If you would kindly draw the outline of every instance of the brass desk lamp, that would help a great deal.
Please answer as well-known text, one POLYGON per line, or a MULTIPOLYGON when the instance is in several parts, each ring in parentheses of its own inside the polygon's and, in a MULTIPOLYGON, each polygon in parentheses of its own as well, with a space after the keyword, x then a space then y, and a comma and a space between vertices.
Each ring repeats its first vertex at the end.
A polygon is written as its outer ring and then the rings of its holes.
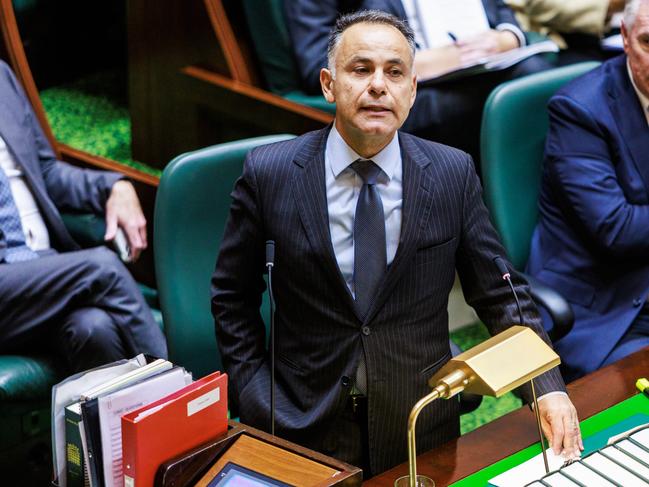
POLYGON ((412 409, 408 421, 409 475, 401 477, 395 481, 395 487, 427 487, 434 486, 434 482, 426 476, 416 476, 416 446, 415 429, 418 416, 425 406, 440 398, 448 399, 463 391, 481 395, 499 397, 530 380, 536 417, 546 469, 547 472, 548 466, 533 378, 560 364, 560 357, 530 328, 516 325, 506 330, 463 353, 453 358, 438 371, 428 382, 433 391, 418 401, 412 409))

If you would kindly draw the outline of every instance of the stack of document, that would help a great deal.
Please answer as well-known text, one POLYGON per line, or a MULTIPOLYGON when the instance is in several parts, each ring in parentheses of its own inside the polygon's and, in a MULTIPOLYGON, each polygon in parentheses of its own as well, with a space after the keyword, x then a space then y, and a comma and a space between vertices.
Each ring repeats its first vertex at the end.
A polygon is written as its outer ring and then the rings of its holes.
POLYGON ((439 74, 431 78, 424 78, 419 80, 420 85, 426 86, 484 73, 506 69, 536 54, 554 52, 559 52, 559 47, 553 41, 548 40, 485 57, 469 64, 461 65, 439 74))
POLYGON ((550 473, 546 475, 538 456, 490 480, 489 484, 498 487, 519 487, 523 486, 538 487, 579 487, 583 486, 604 487, 649 487, 649 429, 646 425, 611 439, 608 445, 574 461, 565 462, 558 456, 553 455, 548 449, 550 473))
MULTIPOLYGON (((59 487, 124 487, 122 417, 133 411, 140 411, 161 400, 174 402, 169 398, 177 397, 198 388, 195 384, 203 384, 205 379, 193 383, 190 373, 166 360, 147 358, 142 355, 128 361, 124 360, 70 377, 53 388, 53 435, 54 475, 59 487)), ((216 373, 221 379, 220 385, 224 394, 212 403, 218 406, 219 430, 227 430, 227 376, 216 373)), ((163 416, 162 412, 149 411, 152 416, 163 416)), ((202 442, 198 438, 187 449, 198 445, 202 442)), ((206 431, 214 432, 214 428, 207 427, 206 431)))

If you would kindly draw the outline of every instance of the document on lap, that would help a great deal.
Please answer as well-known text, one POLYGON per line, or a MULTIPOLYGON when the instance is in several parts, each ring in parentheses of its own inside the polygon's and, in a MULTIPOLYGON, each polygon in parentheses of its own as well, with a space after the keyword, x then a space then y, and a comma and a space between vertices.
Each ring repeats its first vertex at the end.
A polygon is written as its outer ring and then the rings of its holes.
POLYGON ((420 79, 418 83, 421 86, 426 86, 494 71, 504 70, 536 54, 554 52, 559 52, 559 47, 552 40, 551 40, 528 45, 483 58, 471 64, 461 65, 442 72, 432 77, 420 79))

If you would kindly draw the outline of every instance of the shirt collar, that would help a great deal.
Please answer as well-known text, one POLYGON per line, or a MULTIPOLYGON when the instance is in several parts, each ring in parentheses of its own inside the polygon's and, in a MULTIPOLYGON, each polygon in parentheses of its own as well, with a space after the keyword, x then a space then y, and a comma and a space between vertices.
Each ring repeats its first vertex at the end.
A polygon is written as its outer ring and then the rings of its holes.
POLYGON ((633 87, 637 95, 648 123, 649 125, 649 98, 642 93, 638 88, 634 80, 630 66, 628 58, 627 59, 627 72, 633 87))
MULTIPOLYGON (((336 178, 352 163, 359 159, 364 159, 351 148, 344 140, 336 128, 334 123, 331 129, 326 142, 326 158, 335 178, 336 178)), ((370 159, 380 167, 387 177, 389 182, 393 176, 398 163, 401 164, 401 155, 399 141, 396 131, 392 140, 381 151, 370 159)))

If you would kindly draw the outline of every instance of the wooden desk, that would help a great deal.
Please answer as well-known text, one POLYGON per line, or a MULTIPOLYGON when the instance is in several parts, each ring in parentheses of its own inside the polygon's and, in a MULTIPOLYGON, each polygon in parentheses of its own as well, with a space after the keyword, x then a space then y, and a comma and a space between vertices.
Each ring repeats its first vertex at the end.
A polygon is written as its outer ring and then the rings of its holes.
MULTIPOLYGON (((520 450, 539 441, 533 413, 525 406, 444 445, 418 456, 418 473, 431 477, 435 482, 437 487, 447 486, 520 450)), ((649 347, 614 364, 595 372, 568 385, 568 391, 581 421, 636 394, 635 383, 637 378, 649 375, 649 347)), ((364 482, 363 486, 392 487, 396 478, 409 474, 406 462, 370 480, 364 482)))

